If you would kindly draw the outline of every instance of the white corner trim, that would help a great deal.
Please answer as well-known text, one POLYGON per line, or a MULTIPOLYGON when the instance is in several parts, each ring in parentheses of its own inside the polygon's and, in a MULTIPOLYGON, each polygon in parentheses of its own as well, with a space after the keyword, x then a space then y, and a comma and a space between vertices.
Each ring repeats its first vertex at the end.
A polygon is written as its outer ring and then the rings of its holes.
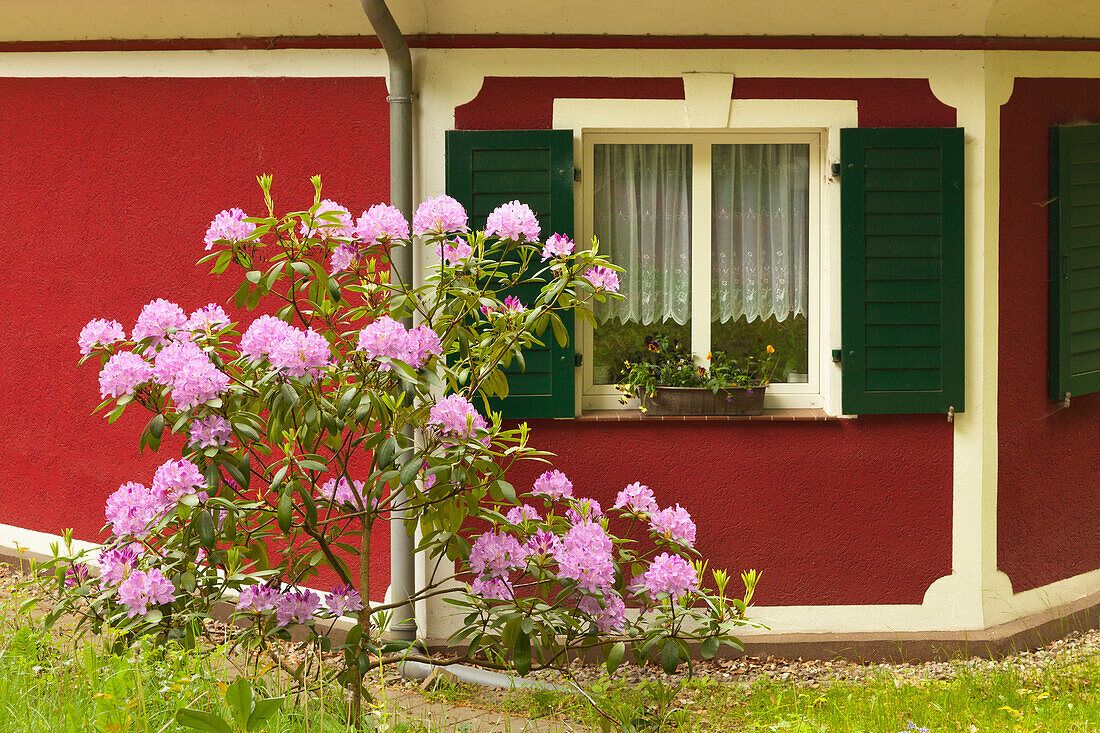
POLYGON ((735 75, 727 73, 685 73, 682 75, 685 93, 684 107, 687 126, 705 128, 723 128, 728 126, 730 109, 727 101, 731 99, 735 75))

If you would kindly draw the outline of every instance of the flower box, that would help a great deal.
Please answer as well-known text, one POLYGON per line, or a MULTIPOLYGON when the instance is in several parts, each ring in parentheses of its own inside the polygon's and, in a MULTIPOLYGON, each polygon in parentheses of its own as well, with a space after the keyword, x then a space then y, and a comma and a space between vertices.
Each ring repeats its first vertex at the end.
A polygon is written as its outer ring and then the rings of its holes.
POLYGON ((677 387, 655 386, 655 395, 642 397, 645 414, 653 416, 680 416, 703 415, 747 416, 762 415, 766 385, 752 387, 736 387, 720 389, 716 393, 707 388, 691 387, 677 387))

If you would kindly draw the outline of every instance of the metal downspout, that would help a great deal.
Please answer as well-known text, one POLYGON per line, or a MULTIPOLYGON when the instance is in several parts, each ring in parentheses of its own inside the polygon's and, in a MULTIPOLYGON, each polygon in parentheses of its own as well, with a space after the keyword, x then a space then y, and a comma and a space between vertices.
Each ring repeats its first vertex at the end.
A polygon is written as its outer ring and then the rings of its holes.
MULTIPOLYGON (((390 202, 402 212, 407 220, 411 219, 413 201, 412 190, 412 62, 409 47, 384 0, 360 0, 364 11, 389 60, 389 94, 387 98, 390 109, 390 202)), ((414 588, 413 542, 407 533, 403 509, 391 510, 390 540, 390 602, 406 601, 414 588)), ((389 638, 414 641, 418 632, 412 604, 406 602, 395 610, 393 618, 397 621, 389 627, 389 638)), ((394 271, 391 275, 407 285, 413 282, 412 252, 410 248, 398 247, 391 254, 394 271)), ((404 496, 403 491, 394 496, 394 506, 400 504, 404 496)), ((412 325, 410 317, 404 324, 407 328, 412 325)), ((410 427, 407 436, 413 437, 410 427)))

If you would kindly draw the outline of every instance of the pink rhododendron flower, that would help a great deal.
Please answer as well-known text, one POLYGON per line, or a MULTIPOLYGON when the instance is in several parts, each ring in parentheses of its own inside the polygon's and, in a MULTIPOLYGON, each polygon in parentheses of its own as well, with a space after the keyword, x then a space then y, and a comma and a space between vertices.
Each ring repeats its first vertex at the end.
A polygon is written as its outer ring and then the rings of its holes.
POLYGON ((119 600, 128 607, 127 617, 143 616, 147 614, 149 606, 157 606, 175 601, 174 586, 158 569, 153 568, 146 572, 139 570, 133 570, 130 574, 119 586, 119 600))
POLYGON ((189 445, 199 448, 221 447, 230 444, 232 437, 232 427, 229 421, 217 415, 211 415, 192 423, 189 436, 189 445))
POLYGON ((178 410, 187 410, 216 397, 227 389, 230 381, 228 376, 216 368, 201 348, 192 341, 182 340, 175 340, 157 354, 153 371, 158 381, 171 387, 171 396, 178 410))
POLYGON ((541 257, 542 261, 552 258, 568 256, 574 252, 575 246, 574 242, 565 235, 555 233, 547 239, 541 252, 541 257))
POLYGON ((511 583, 507 578, 491 576, 489 577, 479 577, 470 583, 469 587, 469 591, 472 595, 476 595, 486 599, 508 600, 514 597, 514 589, 511 583))
POLYGON ((211 302, 206 306, 193 312, 185 323, 184 328, 189 331, 196 331, 209 332, 218 330, 230 323, 230 319, 222 307, 211 302))
POLYGON ((653 493, 648 486, 636 482, 629 485, 618 493, 613 509, 627 509, 634 512, 655 513, 659 508, 653 493))
POLYGON ((86 324, 81 331, 78 338, 78 344, 81 355, 89 355, 95 348, 108 346, 113 343, 124 340, 126 336, 124 329, 118 321, 102 319, 93 319, 86 324))
POLYGON ((582 275, 591 283, 594 288, 598 290, 602 289, 612 293, 618 292, 620 285, 618 274, 614 271, 608 268, 602 267, 591 267, 582 275))
POLYGON ((590 592, 603 591, 614 583, 615 568, 612 556, 613 543, 600 525, 594 522, 586 521, 572 527, 562 539, 561 545, 555 550, 554 557, 559 566, 559 576, 577 581, 578 587, 582 590, 590 592))
POLYGON ((501 313, 507 315, 523 312, 527 307, 516 297, 509 295, 505 299, 499 308, 492 308, 487 305, 481 307, 481 311, 486 317, 490 317, 493 313, 501 313))
POLYGON ((242 355, 254 360, 268 357, 274 345, 289 337, 294 327, 273 316, 265 315, 253 321, 241 338, 240 351, 242 355))
POLYGON ((520 524, 528 520, 541 521, 541 517, 534 507, 526 505, 512 507, 506 514, 506 518, 509 523, 516 524, 520 524))
POLYGON ((364 481, 353 481, 353 485, 349 485, 347 479, 343 477, 331 478, 319 488, 319 492, 325 498, 331 501, 359 506, 361 500, 364 496, 364 481))
POLYGON ((245 588, 240 591, 236 605, 237 610, 260 613, 276 609, 282 594, 276 589, 264 584, 257 584, 245 588))
POLYGON ((472 246, 463 241, 453 240, 453 241, 443 244, 440 249, 441 260, 449 266, 461 266, 473 253, 472 246))
POLYGON ((578 603, 577 608, 595 621, 598 630, 602 633, 618 633, 623 631, 626 625, 626 609, 625 602, 621 596, 613 591, 604 591, 603 599, 604 607, 600 606, 599 600, 591 596, 584 596, 578 603))
POLYGON ((365 608, 360 593, 348 584, 333 587, 327 596, 325 602, 326 607, 337 616, 343 616, 350 612, 357 612, 365 608))
MULTIPOLYGON (((401 324, 388 316, 382 316, 363 328, 359 335, 357 349, 365 352, 369 359, 378 359, 384 357, 401 360, 414 368, 420 368, 431 354, 440 355, 442 351, 439 336, 427 325, 408 330, 401 324)), ((389 365, 383 365, 379 368, 386 372, 390 369, 389 365)))
POLYGON ((469 559, 471 571, 477 575, 486 574, 496 577, 505 577, 509 569, 521 569, 525 567, 528 553, 515 537, 504 533, 488 532, 477 538, 471 549, 469 559))
POLYGON ((486 236, 495 235, 501 238, 518 242, 522 241, 537 242, 540 235, 540 227, 536 216, 529 206, 515 200, 499 206, 487 216, 485 231, 486 236))
POLYGON ((155 472, 151 490, 160 495, 165 503, 177 503, 184 495, 197 494, 203 502, 207 497, 205 490, 206 480, 198 466, 186 459, 180 460, 170 460, 161 465, 155 472))
POLYGON ((64 583, 66 588, 71 588, 80 586, 86 583, 89 578, 89 569, 86 563, 75 563, 66 568, 65 579, 64 583))
POLYGON ((694 548, 696 536, 696 527, 687 510, 676 503, 675 507, 671 507, 651 513, 650 518, 650 529, 660 535, 694 548))
POLYGON ((572 497, 573 486, 570 480, 560 471, 555 469, 544 473, 535 480, 533 493, 537 495, 544 495, 553 500, 572 497))
POLYGON ((333 360, 328 341, 319 333, 310 328, 305 331, 293 327, 283 338, 272 345, 268 358, 273 366, 284 371, 292 377, 317 376, 322 368, 331 364, 333 360))
POLYGON ((566 516, 571 522, 578 523, 587 520, 592 520, 602 516, 602 509, 598 501, 588 498, 577 498, 567 511, 566 516))
POLYGON ((302 239, 312 237, 316 239, 341 238, 353 238, 354 225, 352 217, 348 209, 329 199, 321 201, 315 214, 312 228, 305 220, 300 223, 299 232, 302 239), (335 223, 331 217, 320 218, 325 214, 335 214, 335 223))
POLYGON ((99 376, 100 393, 102 398, 132 395, 138 386, 149 381, 153 378, 153 367, 140 356, 132 352, 120 352, 113 355, 104 365, 99 376))
POLYGON ((531 536, 524 546, 530 556, 551 556, 561 546, 561 541, 559 537, 553 533, 547 530, 542 530, 531 536))
POLYGON ((243 221, 247 217, 241 209, 235 207, 224 211, 216 215, 209 226, 204 239, 206 250, 210 250, 217 240, 240 241, 246 238, 254 232, 256 225, 252 223, 243 221))
POLYGON ((144 306, 132 333, 132 340, 137 341, 147 338, 151 338, 151 343, 155 346, 162 344, 166 340, 169 329, 182 329, 188 320, 181 307, 164 299, 157 298, 144 306))
POLYGON ((413 234, 417 235, 430 234, 440 234, 466 230, 468 220, 466 212, 460 203, 446 194, 427 199, 418 206, 413 218, 413 234))
POLYGON ((105 520, 111 524, 113 533, 117 536, 131 536, 141 537, 149 533, 149 524, 158 519, 168 506, 164 498, 155 492, 136 482, 127 482, 108 497, 105 508, 105 520))
POLYGON ((358 257, 358 249, 354 245, 348 244, 342 244, 333 249, 330 261, 330 272, 334 274, 349 269, 358 257))
POLYGON ((320 605, 320 597, 312 591, 304 589, 283 594, 279 600, 276 608, 277 626, 282 627, 286 626, 292 622, 304 624, 312 620, 314 613, 320 605))
POLYGON ((442 399, 430 408, 428 425, 437 427, 443 434, 468 439, 474 430, 487 428, 487 422, 470 402, 460 395, 452 394, 442 399))
POLYGON ((662 594, 677 600, 688 593, 698 591, 698 576, 691 564, 680 556, 661 553, 652 562, 647 570, 635 578, 635 587, 646 592, 651 600, 657 601, 662 594))
POLYGON ((438 334, 430 326, 423 325, 412 329, 408 333, 408 357, 404 361, 414 368, 420 368, 427 360, 430 355, 440 356, 442 352, 442 345, 438 334))
POLYGON ((139 554, 134 545, 126 545, 122 547, 113 549, 101 548, 98 554, 98 561, 100 568, 100 579, 102 584, 106 586, 112 586, 122 582, 137 565, 139 554))
POLYGON ((353 236, 367 245, 386 242, 392 239, 407 239, 409 235, 409 225, 404 216, 399 209, 390 205, 380 203, 372 206, 359 218, 353 231, 353 236))

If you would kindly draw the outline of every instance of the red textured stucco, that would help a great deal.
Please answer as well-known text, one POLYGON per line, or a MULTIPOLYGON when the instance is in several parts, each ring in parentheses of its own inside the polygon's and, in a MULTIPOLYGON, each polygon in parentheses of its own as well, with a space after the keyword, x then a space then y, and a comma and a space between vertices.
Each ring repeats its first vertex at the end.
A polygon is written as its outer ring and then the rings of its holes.
POLYGON ((998 567, 1010 577, 1014 591, 1021 592, 1100 567, 1100 507, 1097 472, 1100 461, 1100 394, 1073 396, 1068 410, 1048 399, 1048 221, 1048 132, 1051 125, 1079 122, 1100 122, 1100 80, 1066 79, 1017 79, 1010 100, 1001 109, 1001 160, 999 287, 999 368, 998 425, 999 463, 998 520, 998 567))
MULTIPOLYGON (((898 416, 823 423, 583 423, 564 421, 534 421, 532 444, 559 454, 554 464, 572 478, 578 494, 592 496, 606 505, 625 484, 638 480, 653 487, 662 503, 679 502, 697 518, 699 548, 715 565, 736 570, 755 568, 765 572, 757 600, 763 604, 861 604, 920 603, 930 582, 951 572, 952 429, 942 416, 898 416)), ((680 78, 488 78, 473 101, 456 109, 456 126, 461 129, 514 129, 551 127, 553 98, 683 98, 680 78)), ((955 110, 936 100, 925 79, 736 79, 735 98, 857 99, 862 126, 955 126, 955 110)), ((512 473, 517 490, 526 490, 541 468, 525 467, 512 473)))
MULTIPOLYGON (((138 455, 137 439, 143 423, 135 407, 112 427, 91 411, 99 402, 96 363, 77 367, 76 336, 92 317, 116 318, 130 329, 144 303, 163 296, 190 310, 210 302, 226 303, 235 288, 234 278, 212 276, 194 263, 204 254, 202 238, 213 214, 235 205, 254 212, 263 210, 256 174, 274 173, 276 204, 283 210, 305 207, 313 198, 308 176, 322 174, 326 195, 358 211, 388 197, 388 128, 385 81, 378 78, 272 79, 9 79, 0 79, 0 142, 0 200, 5 201, 3 275, 4 318, 0 320, 0 334, 7 349, 1 386, 4 405, 0 451, 0 522, 53 533, 73 526, 77 538, 98 538, 104 498, 123 481, 150 482, 154 468, 179 449, 178 441, 166 440, 159 454, 138 455)), ((388 530, 384 525, 376 541, 372 595, 378 598, 388 582, 388 530)))

